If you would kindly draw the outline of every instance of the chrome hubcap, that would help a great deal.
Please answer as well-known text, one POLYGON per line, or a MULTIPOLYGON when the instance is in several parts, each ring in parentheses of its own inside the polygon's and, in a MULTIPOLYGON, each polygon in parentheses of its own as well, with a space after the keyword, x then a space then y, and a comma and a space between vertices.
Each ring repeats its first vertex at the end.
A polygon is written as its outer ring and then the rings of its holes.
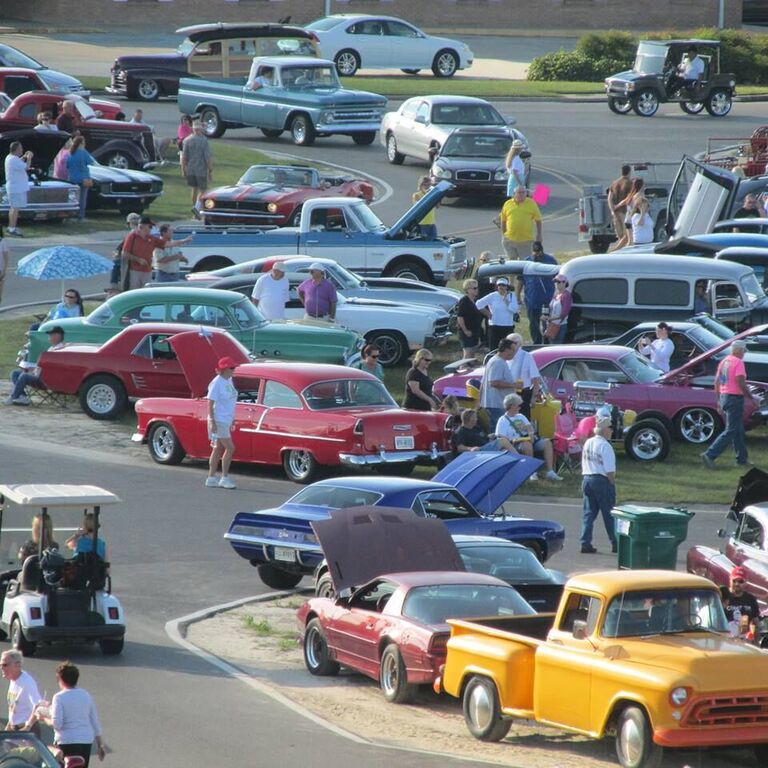
POLYGON ((115 391, 106 384, 93 386, 89 391, 87 397, 87 402, 90 409, 96 413, 102 414, 107 413, 114 409, 117 399, 115 391))
POLYGON ((324 640, 318 631, 313 628, 308 632, 305 644, 307 660, 313 668, 319 667, 319 661, 324 651, 324 640))
POLYGON ((305 126, 302 121, 297 121, 294 123, 293 132, 294 138, 299 141, 303 141, 305 137, 306 133, 305 126))
POLYGON ((303 477, 309 472, 311 465, 311 457, 307 452, 301 451, 292 451, 289 460, 289 465, 291 470, 294 475, 303 477))
POLYGON ((390 655, 385 658, 382 666, 381 679, 381 688, 388 694, 392 694, 397 690, 398 684, 398 673, 396 661, 394 656, 390 655))
POLYGON ((380 350, 380 358, 379 362, 383 365, 387 365, 394 362, 399 355, 399 345, 396 340, 388 336, 382 336, 375 339, 376 344, 380 350))
POLYGON ((218 126, 218 120, 216 115, 213 112, 207 111, 201 116, 201 121, 204 127, 205 133, 210 135, 211 133, 215 132, 218 126))
POLYGON ((353 54, 348 53, 340 55, 338 62, 338 68, 343 75, 348 75, 356 70, 357 66, 356 60, 353 54))
POLYGON ((109 157, 108 166, 114 168, 118 169, 125 170, 130 168, 130 163, 127 157, 122 154, 116 153, 109 157))
POLYGON ((655 430, 649 429, 645 429, 639 431, 633 438, 632 443, 636 454, 642 458, 648 460, 653 460, 658 456, 661 450, 662 444, 660 436, 655 430))
POLYGON ((731 102, 730 98, 726 93, 718 92, 713 97, 711 100, 711 108, 713 113, 720 115, 725 114, 730 110, 731 102))
POLYGON ((657 99, 655 95, 651 93, 642 93, 638 101, 638 108, 641 113, 646 114, 652 114, 657 108, 657 99))
POLYGON ((156 455, 162 458, 167 458, 171 453, 175 442, 172 432, 167 428, 159 428, 153 433, 152 443, 153 449, 156 455))
POLYGON ((452 54, 446 54, 441 55, 438 61, 438 68, 442 75, 450 75, 455 71, 456 65, 455 60, 452 54))
POLYGON ((642 754, 643 744, 642 735, 637 725, 634 721, 626 720, 622 727, 620 738, 620 746, 623 757, 623 762, 630 764, 636 764, 642 754))
POLYGON ((388 157, 391 161, 396 157, 397 153, 397 148, 396 141, 393 135, 388 138, 387 145, 388 157))
POLYGON ((685 440, 692 443, 702 443, 706 442, 713 436, 715 428, 714 420, 712 416, 709 412, 701 410, 690 410, 685 412, 681 420, 681 433, 685 440))
POLYGON ((484 730, 490 725, 492 717, 492 704, 487 690, 482 685, 476 685, 471 692, 468 702, 467 711, 468 715, 477 729, 484 730))
POLYGON ((700 112, 703 108, 703 103, 699 102, 686 102, 685 104, 688 110, 692 112, 700 112))
POLYGON ((140 94, 143 98, 153 98, 157 95, 158 91, 158 86, 154 81, 150 80, 146 80, 141 82, 138 89, 140 94))
POLYGON ((616 109, 621 112, 628 111, 631 109, 631 103, 629 99, 614 99, 613 104, 616 109))

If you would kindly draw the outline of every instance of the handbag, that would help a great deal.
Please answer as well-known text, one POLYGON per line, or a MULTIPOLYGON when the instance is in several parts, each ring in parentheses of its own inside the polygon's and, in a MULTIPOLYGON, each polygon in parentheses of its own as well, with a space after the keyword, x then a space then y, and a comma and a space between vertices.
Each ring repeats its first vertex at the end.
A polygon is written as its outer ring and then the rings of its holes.
POLYGON ((551 341, 555 339, 558 335, 561 326, 555 323, 549 322, 544 332, 544 338, 545 338, 551 341))
POLYGON ((90 188, 94 186, 94 182, 92 178, 84 178, 81 183, 81 185, 85 188, 90 188))

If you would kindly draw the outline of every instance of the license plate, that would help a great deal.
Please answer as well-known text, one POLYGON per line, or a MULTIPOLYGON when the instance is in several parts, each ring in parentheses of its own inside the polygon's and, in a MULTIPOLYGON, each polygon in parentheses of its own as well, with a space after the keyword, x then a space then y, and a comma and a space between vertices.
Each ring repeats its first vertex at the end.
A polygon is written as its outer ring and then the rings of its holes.
POLYGON ((412 450, 414 447, 414 436, 395 436, 395 446, 396 450, 412 450))
POLYGON ((274 559, 276 560, 288 562, 295 562, 296 558, 296 554, 295 550, 289 548, 275 547, 274 550, 274 559))

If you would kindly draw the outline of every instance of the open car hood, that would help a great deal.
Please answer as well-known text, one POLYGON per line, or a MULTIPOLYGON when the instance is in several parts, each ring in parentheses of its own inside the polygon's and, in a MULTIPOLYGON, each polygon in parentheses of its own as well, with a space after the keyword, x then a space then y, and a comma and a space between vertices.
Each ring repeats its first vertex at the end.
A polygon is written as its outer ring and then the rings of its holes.
POLYGON ((465 567, 457 549, 443 522, 433 518, 420 518, 409 509, 375 506, 360 506, 330 511, 330 518, 309 522, 323 550, 337 594, 363 584, 385 573, 441 570, 464 571, 465 567))
POLYGON ((454 186, 451 182, 445 181, 440 181, 433 187, 419 200, 409 209, 405 213, 400 219, 395 222, 387 232, 387 237, 394 239, 399 237, 411 227, 422 220, 443 198, 447 192, 451 190, 454 186))
POLYGON ((240 365, 250 362, 250 356, 244 346, 226 332, 219 329, 200 327, 199 329, 181 333, 170 337, 169 342, 177 356, 193 398, 203 397, 207 392, 210 382, 216 374, 218 360, 225 356, 231 357, 240 365))
POLYGON ((543 464, 541 460, 507 452, 483 452, 463 452, 434 476, 432 480, 453 486, 483 515, 490 516, 543 464))
MULTIPOLYGON (((0 157, 5 158, 9 153, 10 144, 15 141, 20 141, 25 151, 32 151, 33 155, 32 168, 37 170, 45 177, 55 157, 71 136, 65 132, 47 132, 24 129, 23 130, 7 131, 0 133, 0 157)), ((0 183, 5 183, 4 164, 0 168, 0 183)))
POLYGON ((729 519, 738 520, 740 514, 743 509, 750 505, 768 501, 768 473, 755 467, 741 476, 728 516, 729 519))
POLYGON ((531 262, 523 260, 499 260, 480 265, 476 275, 480 279, 490 279, 494 277, 519 275, 529 277, 554 278, 561 270, 561 265, 542 262, 531 262))

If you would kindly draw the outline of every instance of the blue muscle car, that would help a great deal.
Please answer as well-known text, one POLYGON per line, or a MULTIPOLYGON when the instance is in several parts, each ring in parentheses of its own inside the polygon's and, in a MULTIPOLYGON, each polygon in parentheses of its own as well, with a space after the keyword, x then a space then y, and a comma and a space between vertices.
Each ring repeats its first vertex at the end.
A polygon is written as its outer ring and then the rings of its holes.
POLYGON ((274 589, 287 589, 296 586, 304 576, 312 574, 324 557, 310 523, 328 517, 331 509, 364 506, 410 508, 419 516, 431 516, 443 519, 451 534, 492 536, 527 545, 544 561, 563 548, 565 528, 557 522, 505 515, 499 508, 541 464, 540 460, 506 452, 469 452, 462 454, 428 481, 413 479, 375 476, 334 478, 320 481, 308 486, 277 508, 236 514, 225 536, 237 554, 256 566, 263 582, 274 589))

